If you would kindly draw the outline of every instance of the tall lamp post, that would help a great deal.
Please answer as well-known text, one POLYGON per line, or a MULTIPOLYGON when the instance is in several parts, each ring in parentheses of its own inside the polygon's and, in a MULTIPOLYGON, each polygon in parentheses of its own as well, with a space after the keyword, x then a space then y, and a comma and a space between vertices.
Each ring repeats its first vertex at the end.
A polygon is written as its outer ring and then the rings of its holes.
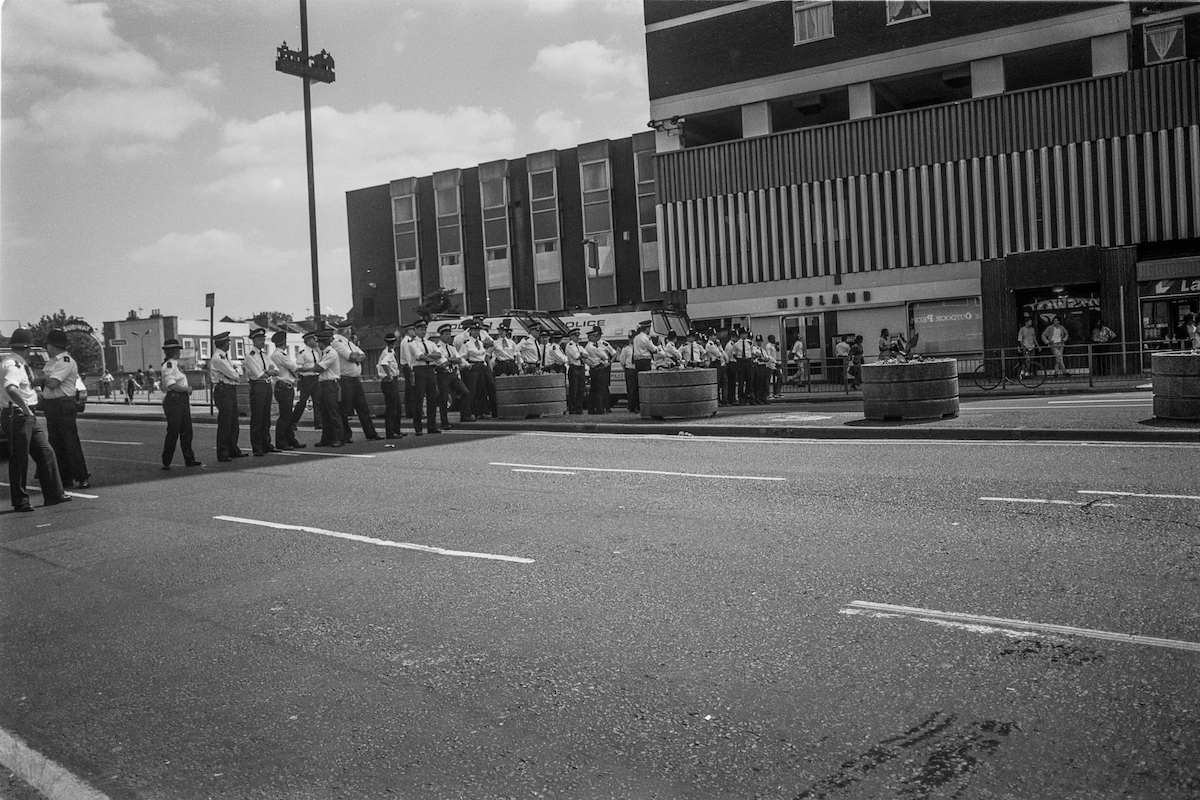
POLYGON ((138 369, 142 369, 148 366, 145 361, 145 350, 144 346, 145 342, 145 337, 152 333, 151 329, 141 333, 134 331, 130 331, 130 335, 138 337, 141 345, 141 362, 138 369))
POLYGON ((306 0, 299 0, 301 28, 301 47, 298 51, 288 49, 286 41, 277 50, 276 70, 302 78, 306 145, 310 242, 314 317, 317 328, 321 327, 322 321, 319 286, 314 169, 313 158, 310 81, 331 83, 335 80, 333 59, 323 48, 318 55, 309 56, 306 0))

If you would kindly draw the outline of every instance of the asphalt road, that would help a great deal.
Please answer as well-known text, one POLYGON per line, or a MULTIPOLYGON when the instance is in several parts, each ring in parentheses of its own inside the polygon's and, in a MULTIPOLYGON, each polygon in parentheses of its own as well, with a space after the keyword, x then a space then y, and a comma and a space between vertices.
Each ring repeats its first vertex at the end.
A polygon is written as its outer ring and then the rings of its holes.
POLYGON ((90 497, 31 514, 0 516, 3 685, 0 725, 112 798, 1141 798, 1200 797, 1200 494, 1194 477, 1200 446, 997 442, 833 441, 458 432, 315 452, 215 463, 212 427, 197 428, 201 470, 158 470, 162 424, 90 420, 81 423, 94 476, 90 497), (1010 624, 938 617, 932 611, 1005 618, 1010 624), (1131 642, 1098 637, 1097 631, 1148 637, 1131 642), (1058 633, 1029 627, 1038 623, 1071 627, 1058 633))

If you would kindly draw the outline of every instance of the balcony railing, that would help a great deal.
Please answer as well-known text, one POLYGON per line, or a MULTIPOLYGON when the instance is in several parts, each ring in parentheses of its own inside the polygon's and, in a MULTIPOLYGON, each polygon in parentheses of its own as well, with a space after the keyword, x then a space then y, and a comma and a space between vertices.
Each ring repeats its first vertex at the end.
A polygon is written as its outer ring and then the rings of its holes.
POLYGON ((1200 123, 1200 62, 1190 59, 1128 72, 837 123, 661 154, 657 157, 659 203, 664 203, 947 162, 1190 126, 1200 123))

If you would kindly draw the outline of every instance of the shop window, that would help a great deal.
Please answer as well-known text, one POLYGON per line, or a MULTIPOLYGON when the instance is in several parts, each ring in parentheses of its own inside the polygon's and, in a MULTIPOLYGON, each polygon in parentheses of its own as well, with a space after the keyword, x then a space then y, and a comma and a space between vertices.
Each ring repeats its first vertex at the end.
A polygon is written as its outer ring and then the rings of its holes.
POLYGON ((919 353, 930 355, 934 354, 983 351, 983 330, 980 297, 963 298, 917 302, 909 304, 909 328, 919 334, 919 353))

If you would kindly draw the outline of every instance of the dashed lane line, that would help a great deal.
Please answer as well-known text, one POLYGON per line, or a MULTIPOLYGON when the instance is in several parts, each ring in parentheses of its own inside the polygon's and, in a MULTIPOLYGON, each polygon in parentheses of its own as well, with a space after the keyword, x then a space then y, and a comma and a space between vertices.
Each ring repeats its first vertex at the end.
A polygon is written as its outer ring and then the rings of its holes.
POLYGON ((95 440, 81 439, 80 442, 85 443, 111 445, 138 446, 143 446, 144 443, 139 442, 119 441, 95 440))
POLYGON ((108 800, 108 796, 94 788, 52 760, 30 747, 18 736, 0 727, 0 763, 36 790, 48 800, 108 800))
POLYGON ((1173 449, 1200 450, 1200 444, 1181 442, 1122 442, 1047 440, 973 440, 951 439, 852 439, 802 438, 759 436, 716 436, 699 433, 683 435, 674 434, 608 433, 533 431, 521 431, 516 435, 525 436, 568 438, 594 438, 717 444, 750 444, 786 447, 839 446, 858 446, 877 447, 881 445, 922 447, 927 446, 945 446, 960 449, 971 447, 1039 447, 1072 448, 1148 449, 1173 449))
POLYGON ((274 451, 271 455, 276 455, 290 457, 301 457, 307 455, 350 458, 371 459, 377 457, 373 454, 364 454, 325 452, 318 450, 307 450, 304 452, 280 451, 274 451))
POLYGON ((1151 498, 1158 499, 1171 499, 1200 501, 1200 496, 1151 493, 1143 493, 1119 491, 1085 490, 1077 490, 1077 494, 1131 497, 1151 498))
POLYGON ((1071 626, 945 611, 857 600, 849 603, 848 607, 903 615, 946 620, 962 623, 1000 626, 1019 629, 1076 636, 1135 644, 1200 652, 1200 643, 1082 628, 1071 626))
MULTIPOLYGON (((64 494, 74 497, 85 499, 99 499, 99 495, 81 493, 68 490, 64 494)), ((42 490, 38 487, 34 487, 27 487, 27 491, 30 492, 42 493, 42 490)), ((8 487, 12 484, 0 482, 0 486, 8 487)))
POLYGON ((577 474, 576 472, 563 470, 515 468, 511 472, 545 474, 566 475, 572 476, 577 474))
POLYGON ((534 559, 514 556, 448 549, 439 547, 387 540, 305 526, 280 523, 221 515, 217 515, 212 519, 283 530, 293 530, 381 546, 413 550, 437 555, 494 560, 524 564, 534 563, 534 559))
POLYGON ((586 467, 553 465, 543 465, 501 462, 488 462, 493 466, 511 467, 544 470, 578 471, 629 474, 639 474, 678 477, 756 481, 787 481, 784 477, 753 476, 691 473, 653 470, 586 467))
POLYGON ((1040 498, 984 497, 979 497, 979 501, 987 501, 1004 502, 1022 504, 1045 504, 1075 506, 1104 507, 1117 507, 1116 504, 1091 501, 1086 502, 1048 499, 1040 498))

